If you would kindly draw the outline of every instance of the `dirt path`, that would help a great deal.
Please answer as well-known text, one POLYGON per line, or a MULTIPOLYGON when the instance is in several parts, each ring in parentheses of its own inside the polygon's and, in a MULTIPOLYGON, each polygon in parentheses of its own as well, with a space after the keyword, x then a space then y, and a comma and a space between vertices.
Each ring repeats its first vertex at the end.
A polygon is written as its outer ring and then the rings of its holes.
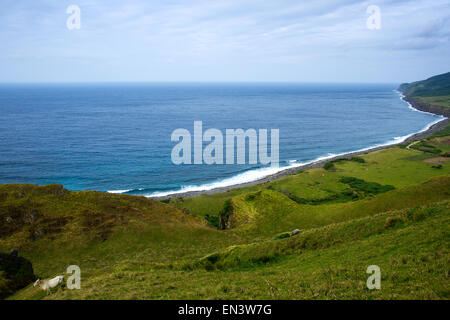
POLYGON ((410 147, 420 142, 420 140, 416 140, 418 141, 415 141, 410 144, 405 148, 409 150, 410 150, 410 147))

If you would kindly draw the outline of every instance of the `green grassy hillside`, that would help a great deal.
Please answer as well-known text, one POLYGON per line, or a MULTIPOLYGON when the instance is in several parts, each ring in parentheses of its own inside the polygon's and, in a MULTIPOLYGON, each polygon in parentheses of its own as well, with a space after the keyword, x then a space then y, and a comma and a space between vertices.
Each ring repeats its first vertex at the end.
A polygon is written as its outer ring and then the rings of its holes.
POLYGON ((145 259, 134 259, 124 260, 110 268, 105 267, 84 276, 81 290, 60 289, 51 296, 46 296, 37 289, 29 287, 10 297, 16 299, 37 299, 41 298, 68 299, 140 298, 147 299, 222 299, 226 298, 247 299, 395 299, 449 299, 448 274, 449 253, 448 249, 449 211, 449 201, 431 205, 389 212, 304 231, 298 236, 280 240, 269 240, 228 247, 198 259, 182 259, 176 263, 156 265, 145 259), (380 266, 382 273, 382 290, 369 291, 366 287, 366 267, 374 264, 380 266))
POLYGON ((450 107, 450 72, 444 74, 438 75, 425 80, 409 83, 405 83, 400 85, 399 90, 404 93, 407 97, 412 98, 416 101, 427 104, 445 107, 450 107))
POLYGON ((448 72, 443 74, 431 77, 425 80, 402 84, 400 87, 406 94, 414 96, 435 96, 450 95, 450 72, 448 72))

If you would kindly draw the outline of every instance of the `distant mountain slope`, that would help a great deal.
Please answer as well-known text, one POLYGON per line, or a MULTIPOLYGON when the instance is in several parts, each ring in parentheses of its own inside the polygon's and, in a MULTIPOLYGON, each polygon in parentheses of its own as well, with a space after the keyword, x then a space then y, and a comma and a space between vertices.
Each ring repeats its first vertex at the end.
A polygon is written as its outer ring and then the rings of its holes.
POLYGON ((405 95, 414 96, 428 97, 433 96, 439 96, 450 95, 450 72, 448 72, 443 74, 431 77, 425 80, 408 83, 401 84, 399 88, 405 95))
POLYGON ((444 74, 438 75, 425 80, 408 83, 404 83, 399 86, 398 90, 402 92, 405 96, 405 100, 411 103, 416 109, 446 116, 446 117, 450 117, 450 72, 444 74))

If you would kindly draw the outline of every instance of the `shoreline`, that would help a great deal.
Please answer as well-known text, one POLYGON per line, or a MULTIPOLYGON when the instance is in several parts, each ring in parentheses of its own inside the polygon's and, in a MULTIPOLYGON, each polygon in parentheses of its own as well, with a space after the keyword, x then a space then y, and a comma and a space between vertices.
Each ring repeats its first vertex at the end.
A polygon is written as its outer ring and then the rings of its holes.
POLYGON ((287 167, 286 169, 282 169, 278 172, 256 180, 223 187, 219 187, 208 190, 178 192, 166 195, 158 196, 144 196, 151 199, 160 200, 181 197, 192 197, 204 194, 210 195, 213 194, 226 192, 230 190, 252 186, 269 182, 278 179, 287 175, 295 174, 301 171, 313 168, 318 168, 323 167, 324 164, 331 161, 341 159, 348 159, 352 157, 373 152, 409 142, 417 139, 421 139, 426 137, 445 128, 450 121, 448 118, 439 113, 435 113, 432 105, 428 108, 422 105, 419 107, 414 103, 415 102, 398 91, 401 96, 401 99, 409 105, 409 107, 419 112, 424 112, 445 117, 430 125, 423 130, 409 135, 401 141, 392 143, 349 152, 329 157, 321 157, 324 159, 314 160, 305 164, 293 167, 287 167))

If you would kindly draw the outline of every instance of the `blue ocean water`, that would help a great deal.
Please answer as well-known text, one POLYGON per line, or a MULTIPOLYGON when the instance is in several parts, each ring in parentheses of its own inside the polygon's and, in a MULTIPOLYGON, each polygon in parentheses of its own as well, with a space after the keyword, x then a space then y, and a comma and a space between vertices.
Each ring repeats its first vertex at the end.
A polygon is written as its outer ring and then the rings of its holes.
POLYGON ((337 154, 400 140, 406 135, 419 131, 440 117, 415 111, 402 101, 393 84, 270 84, 216 83, 211 84, 0 84, 0 183, 31 183, 38 184, 59 183, 72 190, 95 190, 147 195, 160 195, 181 190, 200 190, 254 180, 274 171, 257 165, 174 165, 171 161, 171 150, 176 143, 171 141, 171 133, 179 127, 193 131, 193 123, 197 120, 203 121, 203 128, 232 129, 280 129, 280 166, 287 166, 310 161, 331 154, 337 154))

